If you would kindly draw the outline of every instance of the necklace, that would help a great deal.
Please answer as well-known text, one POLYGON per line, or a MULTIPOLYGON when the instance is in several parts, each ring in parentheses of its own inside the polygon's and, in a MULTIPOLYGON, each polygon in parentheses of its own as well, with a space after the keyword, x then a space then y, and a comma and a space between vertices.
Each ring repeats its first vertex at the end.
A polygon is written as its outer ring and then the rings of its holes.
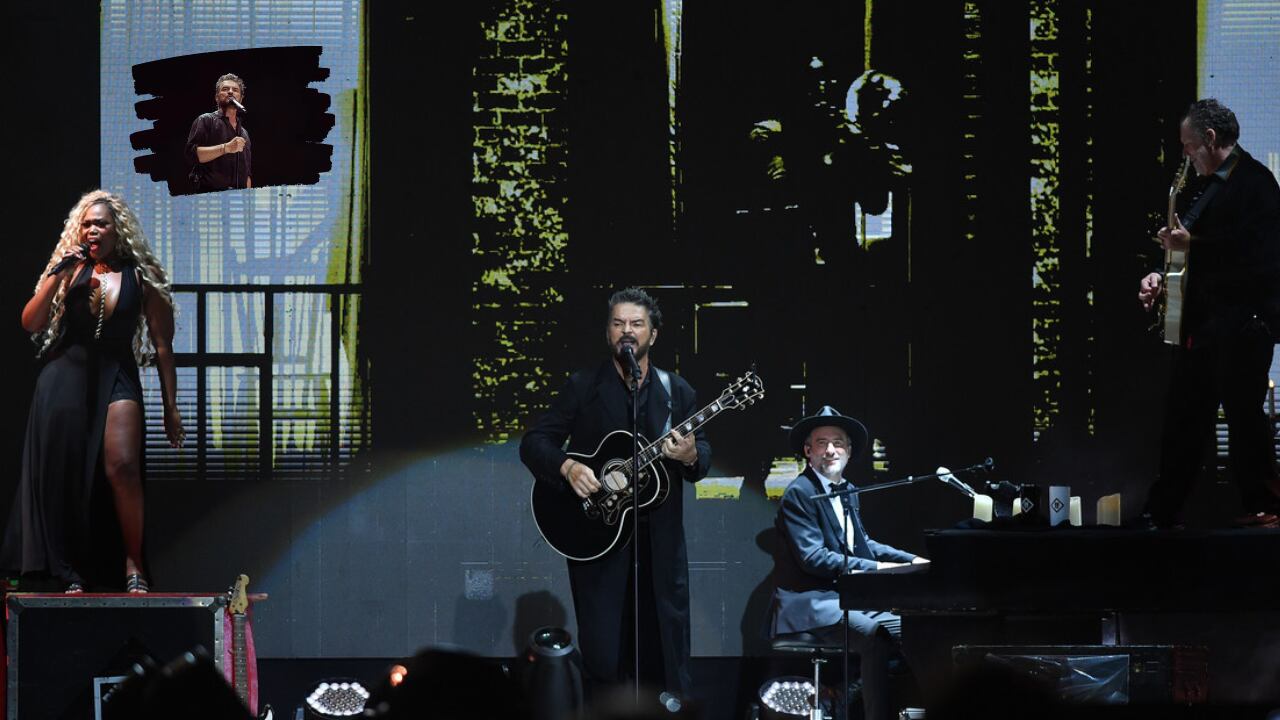
MULTIPOLYGON (((99 277, 94 278, 97 285, 98 300, 97 305, 97 320, 94 338, 100 340, 105 320, 105 303, 108 287, 108 274, 104 274, 99 277)), ((111 269, 107 268, 109 273, 111 269)))

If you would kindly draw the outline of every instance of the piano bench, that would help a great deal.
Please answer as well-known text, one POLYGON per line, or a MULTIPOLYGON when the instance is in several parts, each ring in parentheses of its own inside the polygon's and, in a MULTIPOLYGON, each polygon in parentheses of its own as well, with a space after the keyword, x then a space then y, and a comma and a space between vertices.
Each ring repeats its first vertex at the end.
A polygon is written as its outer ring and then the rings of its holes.
MULTIPOLYGON (((788 657, 807 657, 812 664, 812 685, 821 696, 821 668, 828 660, 840 658, 843 652, 843 644, 839 638, 831 638, 828 633, 821 636, 811 632, 796 632, 776 635, 770 638, 770 648, 775 656, 788 657)), ((809 720, 824 717, 825 701, 814 705, 811 700, 809 720)), ((761 690, 761 701, 767 703, 764 686, 761 690)))
POLYGON ((770 639, 770 648, 774 653, 786 655, 804 655, 823 660, 828 658, 839 657, 843 649, 843 645, 838 639, 822 638, 810 632, 797 632, 776 635, 770 639))

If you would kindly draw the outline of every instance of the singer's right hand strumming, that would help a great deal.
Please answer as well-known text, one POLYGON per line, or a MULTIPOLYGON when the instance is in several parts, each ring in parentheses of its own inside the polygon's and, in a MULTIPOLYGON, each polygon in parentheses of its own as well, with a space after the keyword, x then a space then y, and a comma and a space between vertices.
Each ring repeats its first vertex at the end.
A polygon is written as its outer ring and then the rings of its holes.
POLYGON ((1162 286, 1163 278, 1161 274, 1156 272, 1152 272, 1143 278, 1140 283, 1140 290, 1138 294, 1138 298, 1144 310, 1150 311, 1154 305, 1156 300, 1163 290, 1162 286))
POLYGON ((602 488, 592 469, 584 464, 568 457, 561 467, 561 473, 577 495, 584 499, 602 488))

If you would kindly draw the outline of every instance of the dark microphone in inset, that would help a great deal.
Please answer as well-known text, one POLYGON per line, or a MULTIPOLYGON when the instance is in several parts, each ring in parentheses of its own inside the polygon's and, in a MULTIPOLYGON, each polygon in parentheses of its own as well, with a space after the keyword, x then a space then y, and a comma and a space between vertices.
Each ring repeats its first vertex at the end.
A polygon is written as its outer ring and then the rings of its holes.
POLYGON ((639 381, 643 375, 635 355, 635 351, 633 347, 630 343, 623 343, 623 354, 632 376, 634 380, 639 381))
POLYGON ((230 102, 233 103, 239 112, 247 112, 246 108, 237 100, 233 97, 229 97, 230 102))
POLYGON ((83 257, 72 254, 65 257, 53 266, 47 274, 47 276, 54 276, 61 272, 69 266, 82 261, 87 258, 90 247, 88 243, 81 243, 78 248, 80 253, 83 257))

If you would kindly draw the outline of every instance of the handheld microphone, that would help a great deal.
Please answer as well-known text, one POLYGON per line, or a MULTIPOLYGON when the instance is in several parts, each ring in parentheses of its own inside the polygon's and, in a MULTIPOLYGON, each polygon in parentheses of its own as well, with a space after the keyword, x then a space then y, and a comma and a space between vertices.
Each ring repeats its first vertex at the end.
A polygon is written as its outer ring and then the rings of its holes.
POLYGON ((623 344, 623 354, 632 376, 637 382, 642 378, 642 372, 635 355, 635 351, 631 344, 623 344))
POLYGON ((89 243, 81 243, 78 248, 81 256, 73 255, 66 256, 52 267, 46 276, 53 276, 58 274, 69 266, 82 261, 86 259, 90 248, 89 243))

